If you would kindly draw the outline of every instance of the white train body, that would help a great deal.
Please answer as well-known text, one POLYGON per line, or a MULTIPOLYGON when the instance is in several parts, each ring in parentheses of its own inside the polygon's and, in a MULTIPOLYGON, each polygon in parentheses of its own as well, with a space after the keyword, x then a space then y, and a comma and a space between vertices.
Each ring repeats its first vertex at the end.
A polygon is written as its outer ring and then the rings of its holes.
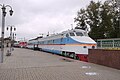
POLYGON ((73 29, 75 30, 70 30, 62 32, 62 33, 50 36, 48 36, 43 38, 39 38, 35 40, 30 40, 32 41, 28 42, 28 44, 31 43, 31 45, 28 45, 28 48, 34 48, 36 47, 41 50, 54 53, 56 54, 60 54, 61 55, 70 57, 79 59, 83 61, 87 61, 88 49, 96 48, 96 42, 88 36, 87 32, 83 30, 79 29, 73 29))

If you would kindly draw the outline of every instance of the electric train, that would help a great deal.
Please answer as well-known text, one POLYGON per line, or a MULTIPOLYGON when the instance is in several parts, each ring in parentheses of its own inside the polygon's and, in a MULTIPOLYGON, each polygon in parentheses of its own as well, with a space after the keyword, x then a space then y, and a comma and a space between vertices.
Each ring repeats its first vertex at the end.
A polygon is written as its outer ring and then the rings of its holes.
POLYGON ((56 54, 62 55, 63 56, 70 57, 76 59, 78 59, 82 61, 87 61, 88 59, 87 60, 88 54, 88 49, 95 49, 96 47, 96 42, 88 36, 87 32, 85 30, 79 29, 71 29, 73 30, 68 30, 61 33, 52 35, 48 35, 45 37, 39 37, 35 39, 29 40, 27 44, 27 48, 34 49, 38 49, 44 51, 50 52, 56 54))

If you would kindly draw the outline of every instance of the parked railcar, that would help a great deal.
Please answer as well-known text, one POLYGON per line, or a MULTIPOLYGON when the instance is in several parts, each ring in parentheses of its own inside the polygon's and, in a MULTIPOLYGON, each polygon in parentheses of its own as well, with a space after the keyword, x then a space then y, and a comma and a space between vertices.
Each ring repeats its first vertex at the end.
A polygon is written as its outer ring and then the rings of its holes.
POLYGON ((27 46, 30 48, 34 49, 37 46, 39 50, 50 52, 52 52, 52 53, 61 55, 69 57, 76 59, 78 59, 82 61, 87 61, 88 51, 88 49, 91 49, 96 48, 96 42, 88 36, 87 32, 83 30, 79 29, 71 29, 73 30, 68 30, 58 34, 53 34, 55 35, 48 36, 41 38, 39 38, 32 40, 29 41, 27 46))
POLYGON ((20 48, 26 48, 27 44, 28 43, 24 41, 20 41, 18 45, 20 48))

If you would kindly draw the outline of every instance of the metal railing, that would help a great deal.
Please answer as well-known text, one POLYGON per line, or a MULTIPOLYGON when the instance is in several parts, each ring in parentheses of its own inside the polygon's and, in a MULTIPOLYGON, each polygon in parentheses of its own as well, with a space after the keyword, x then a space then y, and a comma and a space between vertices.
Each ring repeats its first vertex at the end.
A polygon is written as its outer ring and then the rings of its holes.
POLYGON ((96 43, 97 41, 97 48, 102 49, 120 49, 120 38, 113 38, 111 39, 97 39, 96 43))

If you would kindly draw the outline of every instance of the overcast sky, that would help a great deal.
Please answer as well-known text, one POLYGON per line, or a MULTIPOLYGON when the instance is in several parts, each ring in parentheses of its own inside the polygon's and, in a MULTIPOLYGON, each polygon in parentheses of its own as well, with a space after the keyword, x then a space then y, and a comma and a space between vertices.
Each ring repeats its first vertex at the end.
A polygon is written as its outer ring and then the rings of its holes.
MULTIPOLYGON (((84 8, 88 5, 91 0, 0 0, 0 4, 3 4, 12 6, 14 13, 12 17, 8 15, 10 14, 8 13, 7 13, 5 26, 7 27, 9 25, 14 25, 17 29, 17 31, 15 32, 17 35, 17 40, 25 39, 30 40, 28 39, 34 38, 38 36, 40 36, 40 34, 48 34, 46 33, 50 32, 50 34, 55 33, 59 33, 65 30, 71 29, 71 25, 72 23, 74 28, 75 27, 74 20, 77 14, 77 11, 82 8, 84 8)), ((5 31, 5 37, 9 36, 9 32, 7 31, 5 31)), ((1 16, 0 17, 0 28, 1 26, 1 16)), ((99 1, 97 0, 92 0, 95 1, 99 1)), ((101 1, 106 1, 104 0, 103 0, 101 1)), ((9 8, 6 9, 9 10, 9 8)), ((1 11, 0 14, 1 15, 1 11)), ((1 35, 1 31, 0 33, 1 35)))

